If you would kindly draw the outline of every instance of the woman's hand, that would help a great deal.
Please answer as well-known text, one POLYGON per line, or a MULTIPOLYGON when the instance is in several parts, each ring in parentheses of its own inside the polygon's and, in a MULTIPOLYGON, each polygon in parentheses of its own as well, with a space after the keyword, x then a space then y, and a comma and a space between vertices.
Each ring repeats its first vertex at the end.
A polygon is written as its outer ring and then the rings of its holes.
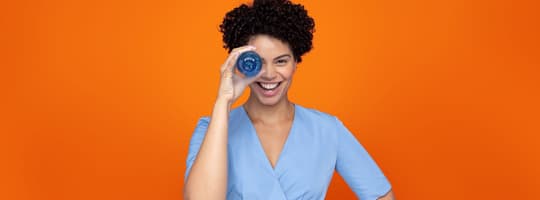
POLYGON ((226 101, 230 107, 242 93, 248 85, 252 83, 262 74, 263 70, 256 76, 252 77, 238 76, 240 75, 235 74, 236 62, 239 55, 247 51, 255 50, 255 47, 251 46, 242 46, 232 50, 225 62, 221 67, 221 78, 218 95, 218 99, 222 99, 226 101))

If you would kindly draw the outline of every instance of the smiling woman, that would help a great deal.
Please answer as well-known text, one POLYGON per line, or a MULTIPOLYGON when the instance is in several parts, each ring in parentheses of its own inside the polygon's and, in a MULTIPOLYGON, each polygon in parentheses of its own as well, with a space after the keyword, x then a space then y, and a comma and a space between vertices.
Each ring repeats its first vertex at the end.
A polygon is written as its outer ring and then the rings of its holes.
POLYGON ((300 106, 290 101, 287 93, 291 85, 298 64, 302 61, 301 57, 312 48, 314 22, 302 5, 283 0, 265 1, 255 0, 252 5, 243 4, 227 13, 220 27, 223 34, 224 47, 229 50, 229 56, 221 67, 221 81, 218 94, 211 117, 204 117, 200 119, 193 134, 190 144, 185 175, 185 199, 324 199, 334 171, 339 173, 358 197, 363 200, 394 199, 389 181, 365 149, 339 119, 329 114, 300 106), (256 76, 240 76, 235 73, 235 67, 239 55, 250 50, 255 52, 261 57, 262 69, 256 76), (241 106, 231 109, 230 107, 248 86, 251 88, 248 100, 241 106))

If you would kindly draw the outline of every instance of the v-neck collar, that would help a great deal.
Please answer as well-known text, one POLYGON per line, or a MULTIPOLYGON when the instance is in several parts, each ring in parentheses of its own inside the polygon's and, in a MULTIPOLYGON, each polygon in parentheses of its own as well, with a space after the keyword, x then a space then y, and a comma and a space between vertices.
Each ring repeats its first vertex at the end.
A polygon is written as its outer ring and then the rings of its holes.
POLYGON ((293 103, 294 109, 293 120, 286 139, 276 162, 275 166, 273 168, 271 162, 265 152, 261 143, 260 139, 257 134, 254 125, 249 116, 244 108, 244 106, 240 106, 243 115, 248 123, 248 126, 250 130, 250 135, 255 142, 256 150, 258 155, 256 156, 263 159, 266 164, 267 168, 274 173, 279 169, 283 160, 286 155, 286 152, 290 144, 294 134, 298 116, 299 107, 293 103))

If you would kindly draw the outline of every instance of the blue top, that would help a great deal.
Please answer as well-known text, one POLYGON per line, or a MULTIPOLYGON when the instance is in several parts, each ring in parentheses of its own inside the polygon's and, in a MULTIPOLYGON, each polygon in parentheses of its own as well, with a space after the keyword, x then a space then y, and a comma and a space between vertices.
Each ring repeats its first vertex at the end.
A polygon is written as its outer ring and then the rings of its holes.
MULTIPOLYGON (((341 175, 357 197, 363 200, 375 200, 385 194, 391 189, 391 185, 375 162, 364 148, 345 126, 335 117, 325 113, 295 105, 295 113, 291 129, 274 169, 268 160, 256 133, 254 126, 242 106, 234 109, 230 112, 228 131, 228 168, 227 199, 231 200, 242 199, 270 199, 275 200, 298 199, 324 199, 333 174, 335 170, 341 175)), ((185 173, 186 180, 204 138, 210 119, 203 116, 198 122, 190 142, 185 173)))

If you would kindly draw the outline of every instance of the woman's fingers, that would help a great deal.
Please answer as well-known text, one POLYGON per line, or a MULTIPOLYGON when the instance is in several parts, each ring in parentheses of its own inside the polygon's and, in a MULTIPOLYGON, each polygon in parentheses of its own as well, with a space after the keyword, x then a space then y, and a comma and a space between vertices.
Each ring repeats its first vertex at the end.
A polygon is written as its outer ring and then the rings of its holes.
POLYGON ((224 97, 229 101, 233 102, 242 92, 245 87, 244 77, 240 77, 234 73, 235 64, 240 54, 244 53, 244 52, 253 50, 256 48, 252 46, 243 46, 232 50, 224 63, 221 67, 221 81, 218 95, 224 97))
POLYGON ((233 82, 234 92, 233 99, 237 99, 240 96, 247 86, 254 82, 264 73, 264 68, 259 74, 253 77, 250 77, 240 76, 236 74, 233 74, 233 79, 232 84, 233 82))

